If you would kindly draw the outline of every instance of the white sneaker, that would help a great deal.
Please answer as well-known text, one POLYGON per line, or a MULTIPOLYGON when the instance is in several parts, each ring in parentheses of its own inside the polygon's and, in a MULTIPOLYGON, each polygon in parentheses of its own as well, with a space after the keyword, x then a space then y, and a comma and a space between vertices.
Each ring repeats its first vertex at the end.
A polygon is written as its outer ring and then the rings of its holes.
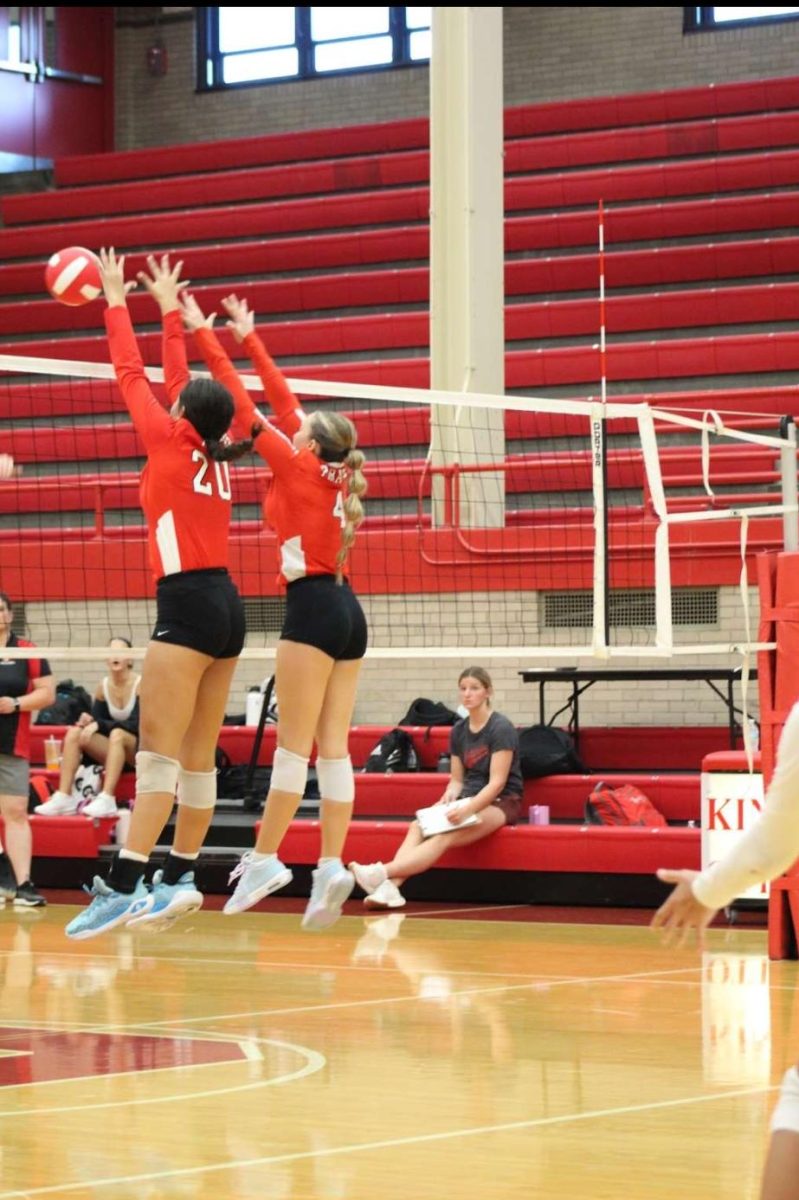
POLYGON ((117 816, 119 811, 114 797, 104 792, 100 792, 97 796, 85 805, 81 810, 81 814, 90 818, 113 817, 117 816))
POLYGON ((387 874, 384 866, 381 862, 365 865, 353 862, 348 865, 356 881, 363 891, 369 895, 387 880, 387 874))
POLYGON ((387 879, 364 898, 364 904, 369 907, 394 909, 404 907, 407 901, 396 885, 391 880, 387 879))
POLYGON ((57 790, 48 800, 35 807, 34 812, 39 815, 45 816, 72 815, 76 813, 78 808, 78 800, 71 796, 57 790))
POLYGON ((242 856, 241 860, 230 874, 229 881, 239 880, 234 892, 225 905, 223 911, 225 915, 232 915, 245 911, 267 896, 289 884, 293 878, 292 872, 275 856, 259 861, 254 861, 251 851, 242 856))
POLYGON ((340 860, 336 859, 318 868, 312 872, 313 883, 309 900, 301 924, 302 929, 320 931, 330 926, 341 916, 342 906, 351 893, 355 885, 355 880, 350 871, 346 870, 340 860))

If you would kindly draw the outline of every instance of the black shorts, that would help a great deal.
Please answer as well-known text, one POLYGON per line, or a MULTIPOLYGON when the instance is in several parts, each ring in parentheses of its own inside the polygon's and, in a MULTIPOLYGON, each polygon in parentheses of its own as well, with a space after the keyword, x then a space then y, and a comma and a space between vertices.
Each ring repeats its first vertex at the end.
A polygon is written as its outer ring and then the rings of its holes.
POLYGON ((245 633, 244 609, 238 591, 225 568, 181 572, 163 577, 157 581, 157 620, 151 636, 153 641, 180 645, 217 659, 237 658, 243 648, 245 633))
POLYGON ((367 629, 365 617, 359 602, 347 582, 339 584, 333 575, 316 575, 293 581, 287 587, 286 613, 281 634, 282 639, 314 646, 337 661, 361 659, 364 655, 367 645, 367 629))

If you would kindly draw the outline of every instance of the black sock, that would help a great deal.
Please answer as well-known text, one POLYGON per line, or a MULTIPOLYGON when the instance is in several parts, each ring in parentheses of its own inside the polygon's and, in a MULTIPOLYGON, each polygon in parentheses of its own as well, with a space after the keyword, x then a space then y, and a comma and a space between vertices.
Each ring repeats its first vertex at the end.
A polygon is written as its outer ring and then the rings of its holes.
POLYGON ((185 873, 195 870, 196 860, 183 857, 170 852, 165 860, 163 868, 163 883, 169 886, 176 884, 185 873))
POLYGON ((118 855, 113 859, 107 882, 112 889, 123 894, 132 894, 136 889, 138 883, 145 873, 147 864, 132 859, 122 858, 118 855))

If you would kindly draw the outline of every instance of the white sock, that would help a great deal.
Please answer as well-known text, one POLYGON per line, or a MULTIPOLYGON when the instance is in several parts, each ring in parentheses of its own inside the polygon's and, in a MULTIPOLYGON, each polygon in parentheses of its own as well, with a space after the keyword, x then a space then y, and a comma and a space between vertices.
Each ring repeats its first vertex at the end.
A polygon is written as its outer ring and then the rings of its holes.
POLYGON ((149 857, 123 848, 119 853, 119 859, 126 859, 147 864, 149 861, 149 857))
POLYGON ((329 863, 341 863, 341 859, 337 856, 332 856, 330 857, 320 857, 317 864, 319 868, 322 868, 329 863))
POLYGON ((193 862, 199 858, 199 851, 195 853, 176 852, 173 848, 169 852, 171 857, 193 862))
POLYGON ((102 791, 97 794, 96 799, 101 800, 105 802, 109 802, 112 804, 116 804, 115 796, 105 791, 102 791))
POLYGON ((276 860, 277 856, 276 852, 263 854, 256 851, 251 851, 251 858, 253 863, 263 863, 270 860, 276 860))

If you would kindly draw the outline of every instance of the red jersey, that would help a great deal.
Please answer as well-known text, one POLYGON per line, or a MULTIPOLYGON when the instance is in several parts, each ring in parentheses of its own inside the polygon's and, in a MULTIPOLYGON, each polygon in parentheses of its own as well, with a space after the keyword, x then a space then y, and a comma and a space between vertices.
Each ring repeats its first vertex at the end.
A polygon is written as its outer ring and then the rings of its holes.
POLYGON ((275 425, 263 420, 228 357, 212 330, 203 327, 195 333, 200 350, 211 372, 232 393, 236 407, 236 436, 248 435, 253 423, 261 423, 262 431, 255 441, 255 448, 272 469, 273 476, 264 502, 265 521, 277 534, 280 559, 280 581, 289 582, 311 575, 336 574, 343 526, 345 522, 344 506, 350 471, 344 464, 324 462, 308 448, 296 451, 291 440, 304 420, 303 410, 256 333, 251 334, 242 342, 262 381, 267 399, 276 417, 275 425))
MULTIPOLYGON (((147 521, 149 560, 155 578, 184 571, 228 566, 228 539, 231 514, 231 493, 228 463, 219 463, 209 458, 203 439, 188 419, 173 420, 153 395, 146 376, 126 306, 107 307, 105 317, 111 356, 123 397, 148 456, 141 478, 140 501, 147 521)), ((168 395, 174 401, 189 379, 181 316, 177 311, 164 315, 164 368, 168 395)))

